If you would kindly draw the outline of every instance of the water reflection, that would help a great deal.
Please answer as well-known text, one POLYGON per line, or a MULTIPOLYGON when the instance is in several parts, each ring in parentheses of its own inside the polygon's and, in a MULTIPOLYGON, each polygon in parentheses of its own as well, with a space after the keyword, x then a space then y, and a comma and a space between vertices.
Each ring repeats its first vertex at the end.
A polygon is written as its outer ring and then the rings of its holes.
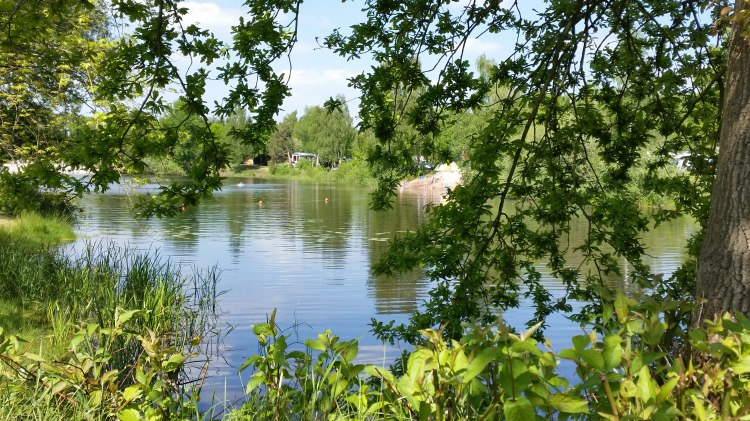
MULTIPOLYGON (((222 271, 219 289, 228 291, 220 300, 222 322, 235 327, 226 337, 223 346, 225 358, 212 365, 206 391, 213 385, 223 396, 225 384, 229 399, 242 393, 236 370, 246 357, 258 350, 250 325, 263 321, 274 308, 278 308, 277 321, 282 328, 298 324, 299 339, 305 339, 327 329, 344 338, 360 338, 362 359, 372 362, 388 362, 399 350, 386 348, 369 334, 370 317, 404 322, 426 296, 428 284, 423 272, 416 271, 393 278, 376 278, 369 273, 372 262, 379 258, 394 236, 417 228, 426 217, 424 205, 440 198, 403 193, 389 212, 370 211, 368 192, 360 188, 246 179, 231 181, 214 198, 173 218, 136 220, 130 210, 136 195, 153 190, 151 185, 116 188, 109 194, 87 196, 82 203, 87 213, 80 226, 81 235, 75 247, 80 248, 84 241, 101 238, 145 250, 159 249, 161 254, 191 268, 217 266, 222 271)), ((651 256, 647 260, 656 272, 672 272, 682 259, 682 247, 694 228, 687 220, 669 222, 643 236, 651 256)), ((559 315, 550 319, 552 342, 565 347, 577 328, 559 315)), ((525 307, 505 315, 510 322, 520 326, 529 318, 530 305, 525 302, 525 307)), ((581 239, 585 229, 582 221, 574 222, 571 244, 581 239)), ((547 278, 545 286, 555 293, 560 293, 560 284, 547 278)), ((575 265, 575 256, 570 254, 570 263, 575 265)))

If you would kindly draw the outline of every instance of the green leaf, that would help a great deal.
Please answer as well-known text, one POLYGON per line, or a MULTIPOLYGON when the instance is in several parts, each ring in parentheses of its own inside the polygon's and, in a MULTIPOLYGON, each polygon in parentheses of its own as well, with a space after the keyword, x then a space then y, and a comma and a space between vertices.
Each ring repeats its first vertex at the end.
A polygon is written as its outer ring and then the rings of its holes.
POLYGON ((554 408, 561 412, 570 414, 575 413, 589 413, 588 405, 588 401, 583 399, 562 394, 555 394, 549 398, 549 404, 554 408))
POLYGON ((520 339, 521 341, 525 341, 529 338, 542 326, 543 322, 544 321, 540 321, 521 334, 520 339))
POLYGON ((128 408, 118 412, 117 416, 119 420, 124 421, 138 421, 143 419, 141 416, 140 412, 132 408, 128 408))
POLYGON ((611 319, 614 313, 614 309, 613 305, 609 303, 605 303, 602 307, 602 322, 606 325, 611 319))
POLYGON ((123 399, 128 403, 141 397, 143 393, 139 385, 134 385, 126 388, 123 392, 123 399))
POLYGON ((689 397, 693 403, 693 414, 697 420, 701 421, 707 419, 707 414, 705 409, 703 405, 703 401, 695 394, 691 394, 689 397))
POLYGON ((580 352, 582 350, 586 348, 591 342, 590 336, 586 335, 577 335, 572 338, 572 340, 575 350, 580 352))
POLYGON ((22 355, 27 359, 36 362, 46 362, 45 358, 39 355, 34 353, 26 352, 26 353, 22 355))
POLYGON ((483 348, 476 356, 474 359, 472 359, 463 375, 462 380, 464 384, 468 383, 482 372, 488 364, 494 361, 504 353, 498 347, 483 348))
POLYGON ((95 391, 91 392, 90 397, 87 403, 91 406, 90 407, 94 408, 98 407, 101 403, 102 401, 102 397, 103 393, 102 390, 93 390, 95 391))
POLYGON ((567 359, 575 361, 579 359, 579 358, 578 354, 576 350, 572 348, 567 348, 560 351, 559 356, 560 358, 567 359))
POLYGON ((654 318, 647 324, 643 333, 643 337, 645 342, 649 345, 654 346, 659 344, 663 335, 664 335, 665 329, 662 322, 658 318, 654 318))
POLYGON ((638 392, 637 386, 635 384, 632 380, 628 378, 623 381, 620 385, 620 395, 628 399, 637 396, 638 392))
POLYGON ((129 311, 119 312, 118 313, 116 317, 116 326, 121 326, 128 322, 133 316, 137 314, 143 312, 140 310, 127 310, 129 311))
POLYGON ((604 338, 604 347, 602 355, 604 362, 604 371, 610 370, 620 365, 624 351, 621 345, 621 339, 619 335, 610 335, 604 338))
POLYGON ((250 378, 246 387, 246 394, 250 394, 252 392, 264 382, 261 376, 257 376, 255 375, 250 378))
POLYGON ((186 359, 185 355, 179 354, 174 354, 169 357, 169 359, 161 364, 163 368, 168 371, 173 371, 180 367, 185 363, 186 359))
POLYGON ((259 360, 263 358, 259 355, 253 355, 246 359, 244 363, 238 368, 238 372, 242 372, 244 370, 249 366, 252 365, 259 360))
POLYGON ((325 351, 326 347, 320 339, 308 339, 304 341, 304 342, 306 346, 313 350, 320 351, 325 351))
POLYGON ((669 400, 671 396, 673 390, 679 381, 679 377, 675 376, 666 382, 660 389, 656 399, 656 403, 661 403, 669 400))
POLYGON ((599 371, 605 371, 605 366, 604 359, 601 351, 593 349, 586 349, 579 352, 579 355, 582 361, 591 366, 599 371))
POLYGON ((628 300, 621 291, 618 291, 615 298, 614 302, 614 306, 615 312, 618 318, 621 323, 626 323, 629 317, 629 309, 628 300))
POLYGON ((68 382, 64 380, 60 380, 55 383, 54 384, 50 389, 51 394, 56 394, 60 393, 69 386, 68 382))
POLYGON ((364 368, 365 373, 375 377, 381 378, 388 383, 395 384, 395 376, 387 369, 383 367, 369 365, 364 368))
POLYGON ((357 356, 359 351, 358 344, 358 340, 352 340, 346 344, 341 354, 343 359, 345 363, 349 363, 354 360, 357 356))
POLYGON ((419 381, 422 377, 425 371, 431 370, 436 363, 433 358, 433 352, 428 349, 421 348, 416 350, 410 354, 407 363, 407 376, 413 381, 419 381))
POLYGON ((731 364, 731 368, 734 370, 735 374, 741 375, 750 372, 750 355, 746 355, 741 357, 736 361, 731 364))
POLYGON ((521 342, 516 342, 511 345, 511 350, 515 352, 527 352, 537 357, 542 357, 542 351, 534 344, 528 341, 523 341, 521 342))
POLYGON ((523 397, 519 397, 515 401, 511 400, 507 401, 503 404, 503 414, 508 421, 532 421, 536 419, 536 414, 532 403, 527 399, 523 397))
POLYGON ((253 332, 256 336, 265 335, 273 335, 273 330, 270 325, 269 323, 261 323, 253 326, 253 332))
POLYGON ((646 404, 656 399, 657 396, 655 383, 651 376, 648 366, 643 366, 639 372, 637 383, 638 391, 640 399, 644 404, 646 404))

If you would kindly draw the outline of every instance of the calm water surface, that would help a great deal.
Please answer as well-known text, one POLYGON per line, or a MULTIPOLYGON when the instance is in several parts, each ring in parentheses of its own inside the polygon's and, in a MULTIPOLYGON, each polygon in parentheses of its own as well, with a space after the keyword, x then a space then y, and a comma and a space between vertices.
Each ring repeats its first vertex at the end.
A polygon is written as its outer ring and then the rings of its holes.
MULTIPOLYGON (((106 194, 87 196, 82 204, 87 211, 79 226, 80 236, 74 247, 79 250, 89 241, 105 241, 160 253, 190 270, 215 266, 222 272, 218 290, 227 291, 219 299, 221 324, 227 333, 221 347, 223 357, 211 364, 206 389, 231 400, 241 395, 242 383, 236 369, 247 357, 257 351, 257 344, 251 330, 252 324, 266 321, 266 315, 277 308, 277 322, 282 328, 301 323, 296 330, 300 340, 313 337, 327 329, 345 339, 360 338, 360 359, 367 362, 389 362, 399 352, 398 347, 386 347, 369 334, 369 319, 405 321, 425 297, 430 283, 420 271, 395 278, 376 278, 370 274, 370 265, 383 253, 388 241, 400 233, 416 229, 425 218, 424 206, 430 199, 416 194, 402 195, 390 211, 375 212, 368 209, 368 192, 361 188, 249 179, 228 181, 214 199, 173 218, 140 220, 134 218, 131 209, 137 195, 156 187, 117 188, 106 194)), ((643 237, 650 254, 648 261, 656 273, 670 273, 681 263, 685 241, 696 228, 688 220, 677 220, 661 226, 643 237)), ((569 346, 569 338, 581 330, 564 318, 557 316, 550 320, 548 335, 557 350, 569 346)), ((529 309, 523 308, 504 316, 511 324, 520 325, 529 318, 529 309)), ((556 295, 561 292, 559 284, 551 280, 545 286, 556 295)), ((575 232, 570 237, 583 235, 575 232)))

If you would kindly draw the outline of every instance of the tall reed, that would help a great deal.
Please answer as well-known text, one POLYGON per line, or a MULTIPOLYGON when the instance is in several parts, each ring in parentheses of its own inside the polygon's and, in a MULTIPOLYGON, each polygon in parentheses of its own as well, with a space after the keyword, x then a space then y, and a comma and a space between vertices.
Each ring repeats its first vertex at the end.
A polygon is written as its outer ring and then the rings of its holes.
MULTIPOLYGON (((144 333, 150 330, 173 346, 189 352, 200 351, 194 348, 201 338, 211 334, 215 326, 215 320, 218 274, 215 268, 200 270, 184 275, 176 265, 160 257, 157 252, 144 253, 110 244, 89 244, 78 254, 33 245, 0 231, 0 299, 12 301, 23 310, 45 314, 52 338, 52 348, 63 349, 73 332, 82 324, 94 323, 100 326, 113 325, 116 309, 145 310, 134 318, 136 330, 144 333)), ((136 342, 122 345, 129 351, 117 355, 123 365, 142 351, 136 342)))

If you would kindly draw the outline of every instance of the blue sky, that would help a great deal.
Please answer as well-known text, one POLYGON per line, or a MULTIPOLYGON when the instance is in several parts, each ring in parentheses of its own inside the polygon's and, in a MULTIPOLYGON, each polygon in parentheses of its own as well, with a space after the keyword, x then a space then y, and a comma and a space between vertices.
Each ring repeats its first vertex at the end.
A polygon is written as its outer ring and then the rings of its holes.
MULTIPOLYGON (((352 77, 373 64, 367 60, 349 61, 319 47, 316 42, 316 37, 323 38, 335 28, 341 28, 343 33, 347 27, 364 19, 364 15, 360 1, 343 3, 339 0, 305 0, 302 5, 299 19, 298 36, 299 40, 293 53, 290 83, 292 93, 283 106, 284 110, 278 118, 296 110, 300 115, 306 106, 321 105, 327 98, 343 93, 349 101, 350 111, 355 115, 358 105, 357 92, 347 86, 347 78, 352 77)), ((183 3, 190 11, 186 19, 186 23, 200 23, 201 26, 211 30, 221 39, 227 42, 231 40, 231 29, 246 12, 241 1, 231 0, 216 0, 210 1, 193 0, 183 3)), ((504 45, 498 40, 483 39, 473 39, 468 42, 465 56, 472 64, 482 52, 491 57, 510 49, 510 45, 504 45)), ((210 104, 226 95, 227 88, 221 82, 212 82, 207 88, 207 99, 210 104)), ((279 63, 278 71, 289 73, 288 63, 279 63)), ((457 0, 454 6, 458 10, 470 0, 457 0)))

